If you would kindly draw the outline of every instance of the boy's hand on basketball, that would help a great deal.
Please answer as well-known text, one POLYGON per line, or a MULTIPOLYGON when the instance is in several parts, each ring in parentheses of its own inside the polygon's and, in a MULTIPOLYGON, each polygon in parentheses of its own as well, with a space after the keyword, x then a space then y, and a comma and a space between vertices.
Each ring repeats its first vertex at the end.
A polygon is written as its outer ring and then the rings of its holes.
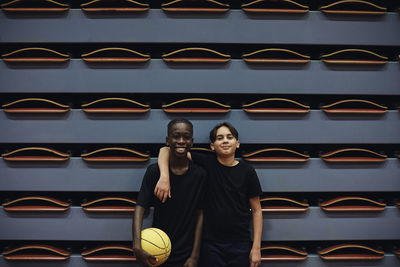
POLYGON ((165 203, 167 199, 167 197, 171 198, 170 186, 169 177, 166 177, 161 175, 159 180, 158 181, 154 190, 154 193, 159 200, 163 203, 165 203))
POLYGON ((260 265, 261 261, 261 253, 259 249, 252 249, 249 256, 250 262, 250 267, 258 267, 260 265))
POLYGON ((145 266, 153 266, 157 261, 157 259, 153 256, 148 253, 142 249, 135 248, 133 249, 135 254, 136 258, 137 261, 145 266))
POLYGON ((190 257, 186 260, 186 261, 184 265, 182 266, 185 267, 197 267, 197 265, 198 261, 190 257))

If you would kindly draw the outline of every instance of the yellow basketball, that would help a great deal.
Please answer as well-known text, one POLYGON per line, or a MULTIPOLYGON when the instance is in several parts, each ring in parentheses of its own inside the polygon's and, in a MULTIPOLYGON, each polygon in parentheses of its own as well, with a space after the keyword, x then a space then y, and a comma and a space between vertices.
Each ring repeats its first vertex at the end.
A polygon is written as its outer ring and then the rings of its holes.
POLYGON ((169 238, 167 234, 163 231, 157 228, 148 228, 141 231, 141 246, 143 250, 144 250, 153 256, 158 260, 155 266, 163 264, 168 258, 170 254, 171 250, 171 243, 169 238))

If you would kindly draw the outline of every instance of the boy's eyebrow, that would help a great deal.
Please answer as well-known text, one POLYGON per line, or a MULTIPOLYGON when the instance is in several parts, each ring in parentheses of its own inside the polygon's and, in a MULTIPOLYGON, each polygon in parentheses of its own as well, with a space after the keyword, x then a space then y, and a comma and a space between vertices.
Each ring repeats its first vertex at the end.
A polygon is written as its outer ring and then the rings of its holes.
MULTIPOLYGON (((222 137, 225 135, 222 134, 218 134, 220 135, 216 135, 216 137, 222 137)), ((233 136, 234 135, 230 133, 225 136, 233 136)))

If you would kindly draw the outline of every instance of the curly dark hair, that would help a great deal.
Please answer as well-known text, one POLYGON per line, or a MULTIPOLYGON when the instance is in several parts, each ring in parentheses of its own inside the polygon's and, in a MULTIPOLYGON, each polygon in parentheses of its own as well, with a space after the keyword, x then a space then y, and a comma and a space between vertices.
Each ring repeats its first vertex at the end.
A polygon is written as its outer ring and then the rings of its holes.
POLYGON ((182 123, 186 124, 190 127, 192 135, 193 133, 193 125, 189 120, 182 118, 179 118, 171 120, 168 124, 167 131, 168 137, 169 135, 173 125, 180 123, 182 123))

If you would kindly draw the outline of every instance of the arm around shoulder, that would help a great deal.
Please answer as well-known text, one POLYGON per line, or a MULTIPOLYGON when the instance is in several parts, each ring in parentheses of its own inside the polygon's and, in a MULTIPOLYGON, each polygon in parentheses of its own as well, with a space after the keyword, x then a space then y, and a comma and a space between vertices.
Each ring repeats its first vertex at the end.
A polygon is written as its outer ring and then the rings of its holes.
POLYGON ((158 164, 160 171, 160 177, 158 181, 154 190, 154 195, 164 203, 165 203, 167 197, 171 198, 170 186, 169 167, 169 147, 162 147, 160 150, 158 157, 158 164))

